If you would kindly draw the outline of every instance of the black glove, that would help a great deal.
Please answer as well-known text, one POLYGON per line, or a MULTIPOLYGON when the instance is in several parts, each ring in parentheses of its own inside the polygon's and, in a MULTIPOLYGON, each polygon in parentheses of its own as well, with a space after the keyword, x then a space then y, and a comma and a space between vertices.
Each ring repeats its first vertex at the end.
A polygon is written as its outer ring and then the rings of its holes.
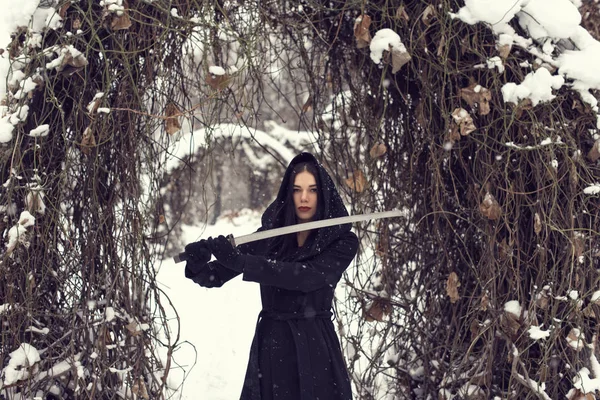
POLYGON ((207 246, 207 240, 200 240, 200 241, 191 243, 185 246, 185 250, 186 256, 187 254, 189 258, 186 263, 186 269, 193 275, 197 274, 201 270, 203 269, 210 260, 211 256, 211 252, 207 246))
POLYGON ((238 249, 232 246, 232 245, 226 237, 221 235, 216 238, 211 237, 206 240, 207 246, 210 251, 215 257, 217 261, 226 267, 236 271, 241 272, 241 265, 235 261, 241 254, 238 249))

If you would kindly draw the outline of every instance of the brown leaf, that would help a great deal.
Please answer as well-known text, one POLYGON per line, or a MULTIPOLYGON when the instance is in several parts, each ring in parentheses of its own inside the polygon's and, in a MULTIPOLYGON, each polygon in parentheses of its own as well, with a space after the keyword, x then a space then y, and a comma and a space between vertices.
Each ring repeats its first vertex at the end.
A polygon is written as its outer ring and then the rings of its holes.
POLYGON ((501 46, 498 48, 498 53, 500 57, 504 60, 506 60, 508 57, 510 53, 512 47, 510 44, 506 44, 501 46))
POLYGON ((450 298, 451 303, 454 303, 460 299, 460 296, 458 292, 458 287, 462 286, 461 285, 459 281, 459 279, 456 273, 455 272, 451 272, 447 280, 446 285, 446 290, 447 294, 450 298))
POLYGON ((486 115, 490 113, 490 108, 491 92, 486 88, 475 82, 467 87, 460 90, 460 95, 462 99, 466 101, 469 106, 473 107, 478 104, 479 110, 479 115, 486 115))
POLYGON ((65 75, 72 75, 87 66, 88 62, 83 53, 75 55, 75 56, 67 49, 64 54, 61 64, 57 67, 57 71, 61 72, 65 75))
POLYGON ((488 192, 485 196, 480 206, 480 212, 490 220, 496 220, 501 217, 502 212, 501 208, 495 197, 488 192))
POLYGON ((453 111, 452 116, 459 128, 460 133, 462 136, 466 136, 477 129, 474 123, 472 118, 467 111, 462 108, 457 108, 453 111))
POLYGON ((430 26, 432 22, 432 20, 435 15, 435 9, 432 4, 429 4, 424 11, 422 15, 421 19, 426 26, 430 26))
POLYGON ((138 329, 138 324, 134 321, 133 321, 126 325, 125 326, 126 330, 127 329, 131 336, 135 337, 139 336, 142 332, 142 330, 140 329, 138 329))
POLYGON ((165 222, 165 217, 162 213, 160 216, 159 214, 159 224, 161 224, 165 222))
POLYGON ((313 105, 312 96, 309 96, 302 108, 302 112, 305 113, 311 110, 313 105))
POLYGON ((79 17, 75 17, 72 24, 73 29, 76 30, 80 29, 82 25, 81 19, 79 17))
POLYGON ((371 17, 368 15, 362 15, 355 20, 354 29, 354 33, 357 43, 357 48, 363 48, 368 47, 371 41, 371 36, 369 31, 369 27, 371 23, 371 17))
POLYGON ((369 309, 363 310, 363 316, 367 322, 377 321, 383 321, 385 316, 390 314, 392 307, 389 299, 378 297, 373 300, 373 301, 368 308, 369 309))
POLYGON ((484 293, 481 299, 480 304, 480 309, 486 312, 489 306, 489 297, 487 293, 484 293))
POLYGON ((91 148, 96 146, 96 143, 95 136, 89 126, 84 130, 83 137, 81 143, 81 150, 84 154, 89 155, 91 151, 91 148))
POLYGON ((596 140, 593 146, 589 152, 588 152, 587 156, 590 161, 595 162, 600 158, 600 139, 596 140))
POLYGON ((385 145, 382 143, 376 143, 371 149, 369 153, 371 158, 378 158, 382 156, 386 153, 387 149, 385 145))
POLYGON ((538 236, 541 231, 542 229, 542 224, 540 216, 537 212, 534 215, 534 231, 538 236))
POLYGON ((367 182, 365 176, 361 170, 356 170, 349 174, 349 177, 345 181, 346 185, 355 191, 359 193, 364 191, 367 186, 367 182))
POLYGON ((209 72, 207 75, 205 80, 208 85, 212 88, 216 90, 222 90, 226 88, 229 84, 231 80, 229 75, 228 74, 216 75, 209 72))
POLYGON ((149 399, 149 394, 148 394, 146 386, 142 378, 138 378, 135 382, 132 387, 132 393, 135 395, 144 399, 149 399))
POLYGON ((66 15, 67 10, 68 10, 71 5, 71 3, 70 2, 66 2, 66 3, 62 5, 62 6, 58 12, 59 16, 64 19, 66 15))
POLYGON ((129 10, 125 9, 122 15, 114 17, 111 23, 111 27, 113 31, 129 29, 131 27, 132 23, 130 18, 128 14, 128 11, 129 10))
POLYGON ((406 21, 406 22, 410 21, 410 18, 406 11, 405 6, 403 3, 397 10, 395 16, 396 19, 402 19, 406 21))
POLYGON ((181 125, 179 122, 179 116, 182 115, 178 108, 173 103, 169 103, 166 107, 165 113, 167 117, 165 121, 165 129, 168 134, 172 135, 177 132, 181 129, 181 125))
POLYGON ((392 68, 392 73, 394 74, 400 70, 402 66, 403 66, 411 60, 411 55, 405 50, 398 49, 394 48, 391 48, 392 68))

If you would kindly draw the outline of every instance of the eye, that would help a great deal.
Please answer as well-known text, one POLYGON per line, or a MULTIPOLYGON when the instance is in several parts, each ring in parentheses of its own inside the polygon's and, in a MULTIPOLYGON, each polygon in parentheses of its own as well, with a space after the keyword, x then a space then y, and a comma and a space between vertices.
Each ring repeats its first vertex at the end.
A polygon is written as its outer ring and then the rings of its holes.
POLYGON ((295 193, 302 191, 298 188, 294 188, 293 191, 295 193))
POLYGON ((311 192, 316 193, 317 192, 317 188, 313 188, 312 187, 311 192))

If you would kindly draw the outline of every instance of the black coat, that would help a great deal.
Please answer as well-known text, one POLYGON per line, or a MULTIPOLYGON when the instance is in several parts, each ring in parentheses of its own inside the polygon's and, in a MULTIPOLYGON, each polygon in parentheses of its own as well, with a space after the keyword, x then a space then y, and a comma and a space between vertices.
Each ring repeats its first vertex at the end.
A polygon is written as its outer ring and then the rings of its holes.
MULTIPOLYGON (((238 257, 244 280, 260 283, 263 310, 259 314, 243 389, 240 400, 352 400, 351 386, 339 343, 332 320, 331 307, 336 285, 356 254, 358 243, 356 235, 350 231, 351 225, 347 224, 314 230, 301 248, 297 247, 287 254, 274 256, 271 242, 266 240, 237 247, 245 256, 238 257)), ((348 215, 344 205, 331 179, 322 166, 317 163, 319 172, 319 207, 324 207, 323 218, 333 218, 348 215)), ((296 163, 308 160, 317 162, 311 154, 303 153, 293 159, 286 172, 277 198, 263 213, 261 230, 279 227, 281 222, 277 212, 283 203, 288 190, 292 166, 296 163)), ((219 287, 240 273, 215 262, 211 262, 199 273, 193 276, 186 267, 186 276, 204 287, 219 287)))

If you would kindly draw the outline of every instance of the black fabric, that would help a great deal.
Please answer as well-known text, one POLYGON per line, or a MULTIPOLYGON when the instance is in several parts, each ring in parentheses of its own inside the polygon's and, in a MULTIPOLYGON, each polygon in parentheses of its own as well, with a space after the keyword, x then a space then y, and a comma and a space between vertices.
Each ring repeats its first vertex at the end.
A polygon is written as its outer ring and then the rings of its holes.
MULTIPOLYGON (((213 261, 198 275, 185 275, 202 286, 219 287, 242 271, 244 280, 260 283, 263 310, 259 315, 242 393, 240 400, 352 400, 351 386, 337 335, 331 317, 332 302, 336 285, 356 254, 358 246, 357 237, 350 230, 352 225, 346 224, 313 231, 302 247, 297 247, 289 253, 276 257, 269 240, 238 246, 241 255, 237 256, 235 270, 213 261)), ((297 163, 308 161, 314 162, 318 168, 320 185, 318 193, 323 218, 329 219, 349 215, 329 175, 311 154, 303 153, 293 159, 285 174, 277 197, 264 213, 260 230, 280 227, 282 223, 277 217, 279 209, 285 200, 293 167, 297 163)))

